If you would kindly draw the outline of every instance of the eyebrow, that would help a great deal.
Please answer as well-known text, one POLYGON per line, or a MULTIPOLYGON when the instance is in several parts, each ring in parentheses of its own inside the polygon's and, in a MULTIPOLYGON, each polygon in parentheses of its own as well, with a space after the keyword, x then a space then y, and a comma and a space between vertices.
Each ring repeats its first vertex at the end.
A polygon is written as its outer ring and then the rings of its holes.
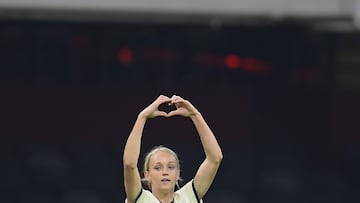
MULTIPOLYGON (((174 161, 170 161, 165 164, 176 164, 176 162, 174 161)), ((154 165, 161 164, 163 163, 161 162, 158 162, 154 163, 154 165)))

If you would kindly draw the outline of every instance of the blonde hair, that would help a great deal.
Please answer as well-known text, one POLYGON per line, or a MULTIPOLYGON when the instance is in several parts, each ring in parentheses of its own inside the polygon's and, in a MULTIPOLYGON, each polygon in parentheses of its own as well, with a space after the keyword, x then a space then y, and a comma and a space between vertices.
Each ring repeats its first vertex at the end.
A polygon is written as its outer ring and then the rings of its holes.
MULTIPOLYGON (((169 153, 175 158, 177 167, 180 172, 180 162, 177 154, 171 149, 162 145, 160 145, 152 148, 146 155, 144 160, 143 169, 143 175, 145 171, 149 171, 150 160, 152 156, 156 153, 160 151, 169 153)), ((148 189, 151 189, 151 183, 147 180, 144 178, 143 177, 142 181, 144 185, 148 187, 148 189)), ((179 179, 176 183, 177 188, 180 189, 180 187, 178 181, 182 181, 181 177, 179 177, 179 179)))

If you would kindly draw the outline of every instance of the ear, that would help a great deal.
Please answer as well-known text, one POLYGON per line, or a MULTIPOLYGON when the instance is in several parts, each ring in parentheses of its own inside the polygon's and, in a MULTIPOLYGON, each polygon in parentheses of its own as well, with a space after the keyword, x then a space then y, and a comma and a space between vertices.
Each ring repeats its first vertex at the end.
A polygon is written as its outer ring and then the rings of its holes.
POLYGON ((144 178, 147 180, 149 180, 149 172, 148 171, 144 171, 144 178))

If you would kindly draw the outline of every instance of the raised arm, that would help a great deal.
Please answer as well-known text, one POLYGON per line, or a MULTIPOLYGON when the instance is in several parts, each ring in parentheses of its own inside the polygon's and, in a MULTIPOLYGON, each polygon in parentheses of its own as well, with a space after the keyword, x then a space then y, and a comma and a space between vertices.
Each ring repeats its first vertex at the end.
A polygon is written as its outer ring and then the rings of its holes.
POLYGON ((167 96, 160 95, 154 102, 147 107, 141 112, 139 114, 137 118, 130 134, 127 140, 124 150, 123 158, 124 174, 124 183, 127 200, 128 203, 134 203, 141 190, 141 179, 140 174, 138 168, 138 161, 140 153, 141 141, 142 136, 144 127, 147 119, 159 116, 167 116, 167 112, 159 111, 158 106, 163 103, 171 101, 167 96))
POLYGON ((168 116, 180 115, 182 116, 189 117, 192 121, 199 135, 206 157, 200 166, 194 178, 194 186, 198 196, 200 199, 203 198, 210 187, 215 177, 223 156, 221 149, 212 131, 209 127, 199 111, 187 100, 175 95, 171 99, 172 103, 176 106, 177 110, 170 112, 168 116))

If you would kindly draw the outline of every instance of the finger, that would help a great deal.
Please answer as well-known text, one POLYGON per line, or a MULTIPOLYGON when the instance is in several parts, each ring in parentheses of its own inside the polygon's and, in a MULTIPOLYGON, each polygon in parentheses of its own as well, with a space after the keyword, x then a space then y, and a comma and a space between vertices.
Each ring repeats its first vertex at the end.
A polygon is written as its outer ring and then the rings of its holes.
POLYGON ((158 111, 157 115, 160 116, 162 116, 167 117, 168 115, 166 112, 162 111, 158 111))
POLYGON ((175 110, 173 111, 169 111, 171 112, 167 113, 167 117, 171 117, 177 115, 179 115, 180 111, 179 110, 175 110))
POLYGON ((176 99, 173 104, 174 106, 175 104, 176 108, 178 108, 186 106, 187 105, 183 105, 185 104, 185 100, 181 98, 177 99, 176 99))
POLYGON ((168 103, 172 100, 168 97, 163 95, 160 95, 156 101, 156 105, 158 106, 164 103, 168 103))
POLYGON ((171 97, 171 103, 174 104, 178 102, 181 98, 180 96, 174 95, 171 97))
POLYGON ((161 100, 165 100, 170 99, 170 98, 164 95, 160 95, 159 97, 161 100))
POLYGON ((166 102, 170 102, 171 100, 172 99, 166 96, 162 95, 161 100, 163 103, 166 102))
POLYGON ((156 100, 156 103, 161 103, 164 99, 164 95, 160 95, 156 100))

